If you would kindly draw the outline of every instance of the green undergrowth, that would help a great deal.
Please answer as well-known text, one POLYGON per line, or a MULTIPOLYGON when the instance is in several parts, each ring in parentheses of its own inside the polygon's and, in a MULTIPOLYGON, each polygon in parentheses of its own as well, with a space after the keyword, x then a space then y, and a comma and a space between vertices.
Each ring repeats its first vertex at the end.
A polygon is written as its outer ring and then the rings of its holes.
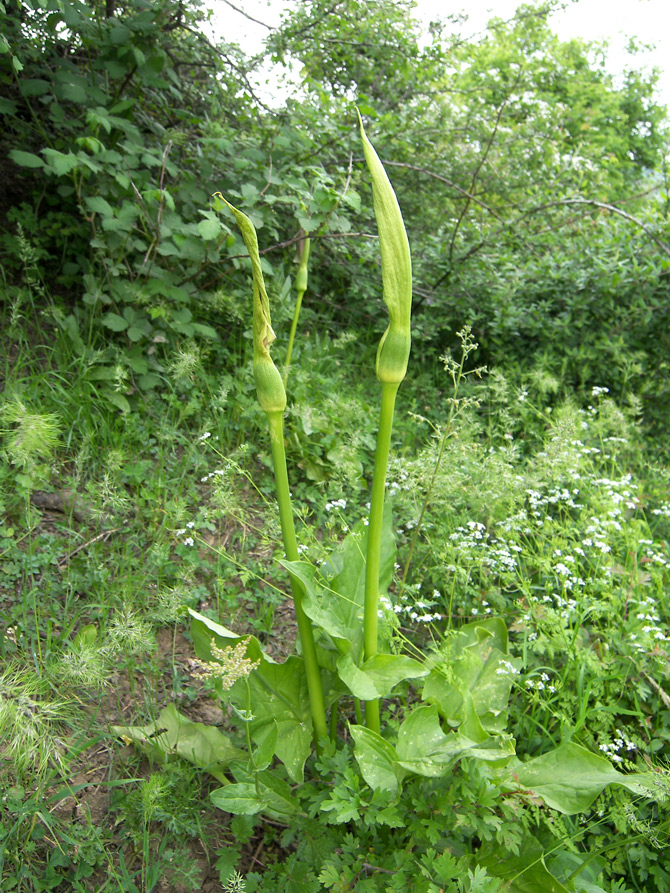
MULTIPOLYGON (((619 772, 655 772, 659 790, 656 804, 614 787, 576 815, 557 815, 515 793, 501 793, 501 780, 467 757, 459 763, 451 782, 410 779, 400 796, 368 788, 350 743, 308 762, 308 778, 330 778, 326 787, 310 781, 293 789, 300 811, 288 822, 241 815, 230 820, 205 797, 212 780, 185 762, 140 757, 111 728, 153 723, 170 704, 192 720, 231 729, 197 673, 185 610, 189 606, 259 640, 279 662, 291 651, 296 632, 289 614, 270 470, 258 412, 247 389, 218 366, 223 354, 183 366, 184 352, 165 357, 167 387, 128 412, 113 411, 87 375, 88 368, 46 321, 15 325, 0 409, 3 430, 0 727, 3 743, 3 799, 0 808, 3 890, 46 890, 196 890, 205 877, 219 878, 220 889, 275 890, 503 890, 513 877, 525 877, 532 891, 534 863, 520 842, 532 836, 550 871, 568 890, 667 891, 670 880, 662 855, 667 837, 667 780, 663 769, 670 751, 669 475, 640 440, 634 408, 617 406, 598 383, 584 406, 560 396, 560 384, 539 373, 476 372, 476 354, 469 356, 456 392, 457 361, 445 357, 436 378, 429 369, 410 377, 396 431, 388 485, 399 551, 381 622, 419 653, 446 646, 463 624, 500 618, 509 630, 504 723, 522 762, 569 742, 601 755, 619 772), (501 875, 494 867, 504 852, 511 874, 501 875)), ((295 347, 285 436, 303 558, 317 566, 366 514, 376 422, 346 341, 308 334, 295 347)), ((397 730, 394 713, 416 696, 407 682, 388 703, 386 723, 397 730)))
POLYGON ((667 116, 642 45, 631 41, 623 77, 611 76, 604 48, 553 34, 554 2, 536 3, 470 37, 434 23, 424 34, 407 0, 293 3, 254 58, 211 32, 202 0, 0 0, 0 704, 0 889, 15 893, 39 891, 417 891, 421 893, 670 893, 667 859, 670 722, 668 364, 670 237, 667 116), (299 91, 270 101, 256 86, 269 63, 300 75, 299 91), (365 174, 351 97, 380 156, 362 131, 365 174), (252 257, 255 306, 251 319, 248 254, 252 257))

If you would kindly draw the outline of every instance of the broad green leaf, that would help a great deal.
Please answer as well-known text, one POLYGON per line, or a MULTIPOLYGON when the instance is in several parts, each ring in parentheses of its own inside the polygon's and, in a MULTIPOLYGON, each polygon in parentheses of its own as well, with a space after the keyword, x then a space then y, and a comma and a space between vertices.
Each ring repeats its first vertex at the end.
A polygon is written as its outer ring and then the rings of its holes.
POLYGON ((50 81, 38 78, 22 78, 19 82, 19 88, 23 96, 36 96, 43 95, 50 92, 52 85, 50 81))
POLYGON ((136 373, 140 375, 148 374, 148 364, 147 359, 135 350, 135 351, 126 353, 126 358, 131 369, 136 373))
POLYGON ((406 773, 399 764, 396 749, 378 733, 363 726, 350 726, 350 730, 355 743, 354 754, 359 765, 360 771, 368 785, 375 790, 385 790, 393 793, 397 792, 398 785, 406 773))
POLYGON ((264 812, 283 821, 299 813, 298 801, 293 797, 290 786, 268 771, 259 772, 255 775, 240 766, 236 766, 234 774, 239 781, 211 792, 210 797, 215 806, 230 813, 251 815, 264 812))
POLYGON ((111 312, 107 312, 102 318, 102 324, 113 331, 118 332, 125 331, 128 327, 129 324, 127 320, 118 314, 111 312))
POLYGON ((535 838, 529 836, 524 839, 520 854, 516 855, 498 844, 484 843, 477 854, 477 863, 487 869, 487 873, 506 882, 505 893, 574 893, 574 886, 566 887, 551 874, 545 865, 543 849, 535 838))
POLYGON ((608 869, 608 861, 606 857, 583 854, 561 850, 547 855, 546 862, 549 871, 567 884, 567 879, 572 878, 571 883, 577 893, 607 893, 598 882, 599 877, 608 869))
POLYGON ((459 745, 456 733, 445 734, 440 726, 437 708, 432 706, 415 708, 400 726, 396 748, 400 765, 416 774, 432 777, 438 777, 444 774, 447 767, 465 748, 459 745))
MULTIPOLYGON (((132 32, 122 24, 114 24, 109 33, 109 38, 112 43, 119 45, 126 43, 131 38, 132 32)), ((115 106, 115 110, 119 107, 115 106)))
POLYGON ((102 196, 91 196, 85 198, 86 205, 95 213, 97 213, 104 217, 108 217, 112 218, 114 215, 114 211, 111 205, 102 196))
POLYGON ((114 732, 121 737, 134 742, 150 753, 168 758, 178 756, 207 771, 221 781, 225 780, 224 768, 232 761, 244 758, 244 752, 235 747, 229 739, 215 727, 192 721, 178 712, 174 704, 162 709, 155 722, 143 726, 128 727, 120 726, 113 726, 114 732))
POLYGON ((113 366, 95 366, 86 372, 86 378, 91 381, 115 381, 117 374, 117 369, 113 366))
POLYGON ((212 620, 189 608, 193 620, 191 629, 195 650, 199 658, 206 661, 211 660, 211 641, 223 648, 236 644, 242 638, 248 640, 247 657, 252 660, 261 660, 260 666, 246 678, 235 683, 225 696, 241 711, 251 710, 253 717, 249 724, 251 736, 257 744, 263 745, 268 737, 276 733, 277 737, 274 752, 286 767, 290 777, 296 781, 302 781, 305 761, 310 752, 313 732, 310 705, 302 658, 294 656, 281 665, 272 661, 262 651, 258 640, 252 636, 241 637, 212 620))
POLYGON ((101 392, 104 398, 116 408, 125 413, 130 412, 130 404, 126 397, 122 394, 109 388, 105 388, 101 392))
POLYGON ((272 813, 280 817, 295 816, 300 811, 299 802, 293 794, 291 787, 288 783, 270 771, 262 771, 257 774, 258 783, 272 813))
POLYGON ((194 332, 202 336, 212 340, 218 340, 218 335, 216 331, 211 327, 205 324, 193 322, 192 325, 194 332))
POLYGON ((44 161, 38 156, 32 153, 14 149, 9 152, 9 158, 21 167, 34 168, 39 168, 44 167, 44 161))
POLYGON ((138 381, 139 385, 142 390, 149 390, 157 386, 160 382, 160 377, 154 373, 150 372, 140 376, 138 381))
POLYGON ((217 220, 208 218, 200 221, 197 225, 197 230, 200 237, 205 241, 210 241, 216 239, 221 234, 222 230, 221 223, 217 220))
POLYGON ((508 632, 506 622, 501 617, 492 617, 475 620, 459 628, 458 637, 463 647, 474 644, 487 642, 491 646, 496 648, 504 654, 508 654, 508 632))
POLYGON ((508 790, 520 790, 541 797, 547 805, 565 814, 570 815, 586 811, 601 792, 610 784, 616 784, 624 787, 636 794, 651 798, 655 796, 654 776, 650 773, 637 773, 626 775, 616 770, 607 759, 599 756, 572 742, 567 742, 550 752, 524 762, 514 759, 498 774, 508 790))
MULTIPOLYGON (((104 144, 96 138, 91 136, 86 136, 75 139, 75 144, 80 148, 93 155, 100 155, 104 150, 104 144)), ((105 160, 109 160, 106 155, 105 156, 105 160)))
POLYGON ((377 654, 364 663, 360 668, 356 666, 350 653, 340 656, 337 665, 339 677, 346 684, 353 695, 363 700, 370 700, 388 696, 396 685, 404 680, 426 676, 429 671, 420 663, 405 655, 377 654))
POLYGON ((306 593, 303 599, 303 609, 316 626, 331 636, 341 652, 346 652, 353 647, 359 655, 362 647, 362 605, 354 602, 315 579, 315 568, 307 562, 281 560, 280 564, 301 581, 305 588, 306 593))
POLYGON ((504 622, 494 619, 469 624, 445 639, 440 648, 431 654, 427 663, 435 665, 425 683, 422 695, 423 700, 437 705, 443 717, 453 726, 459 725, 463 720, 467 706, 471 702, 485 729, 493 733, 500 733, 504 731, 507 719, 507 710, 514 674, 518 670, 519 660, 507 655, 507 631, 504 622))
POLYGON ((278 739, 278 727, 275 721, 271 727, 270 731, 256 750, 253 756, 253 762, 256 770, 266 770, 271 763, 275 753, 278 739))
POLYGON ((64 176, 71 172, 79 163, 78 157, 71 152, 67 153, 63 153, 50 148, 45 148, 43 151, 48 162, 58 176, 64 176))
POLYGON ((254 636, 244 637, 224 627, 220 624, 194 610, 189 607, 188 612, 193 619, 191 626, 191 633, 196 654, 202 660, 208 661, 212 659, 211 645, 212 639, 221 648, 235 645, 241 638, 248 638, 249 642, 247 650, 247 656, 254 661, 262 657, 267 661, 272 661, 267 655, 263 655, 259 642, 254 636))
MULTIPOLYGON (((359 664, 363 653, 363 617, 365 586, 365 558, 367 546, 367 527, 360 521, 321 570, 317 579, 314 567, 305 562, 281 562, 290 572, 295 574, 305 585, 306 595, 302 603, 305 612, 315 624, 330 635, 341 654, 351 652, 354 663, 359 664)), ((380 574, 380 591, 385 592, 391 582, 396 553, 392 525, 391 505, 388 501, 384 509, 380 574)))
MULTIPOLYGON (((311 750, 313 731, 310 704, 302 658, 292 656, 284 664, 272 663, 262 660, 260 667, 248 676, 251 709, 254 717, 250 724, 250 731, 254 741, 262 745, 266 738, 273 734, 276 726, 277 737, 275 753, 284 764, 291 778, 298 782, 303 780, 304 764, 311 750)), ((239 682, 230 690, 231 701, 240 709, 245 710, 250 706, 246 686, 239 682)))
MULTIPOLYGON (((366 552, 367 552, 367 527, 361 521, 345 539, 342 545, 330 558, 323 570, 323 575, 330 579, 330 585, 338 592, 363 605, 364 601, 366 552)), ((395 563, 396 553, 395 539, 393 531, 391 502, 387 499, 384 509, 380 563, 379 588, 381 593, 386 592, 391 582, 395 563)))
POLYGON ((135 342, 139 341, 144 335, 145 337, 148 333, 143 327, 141 328, 136 325, 133 325, 128 328, 127 333, 128 338, 132 341, 135 342))
POLYGON ((352 695, 364 701, 373 700, 379 697, 377 690, 373 681, 354 661, 350 652, 339 656, 337 663, 338 676, 347 687, 352 695))
POLYGON ((256 787, 253 783, 237 783, 228 785, 210 792, 210 799, 215 806, 224 811, 232 814, 253 815, 262 811, 266 805, 263 799, 259 796, 256 787))
POLYGON ((67 83, 56 87, 54 91, 59 98, 62 98, 76 104, 84 104, 89 97, 86 88, 79 84, 67 83))
POLYGON ((399 764, 404 768, 417 774, 432 777, 444 775, 452 761, 464 756, 495 762, 508 759, 514 752, 514 743, 510 736, 490 736, 483 730, 473 712, 464 726, 466 731, 443 733, 436 707, 428 706, 414 709, 400 727, 396 748, 399 764))
POLYGON ((102 229, 106 232, 131 232, 134 224, 133 219, 127 216, 119 216, 117 217, 104 217, 102 221, 102 229))
POLYGON ((186 307, 182 307, 177 309, 172 312, 172 319, 179 323, 185 323, 190 322, 192 318, 192 314, 190 310, 186 307))

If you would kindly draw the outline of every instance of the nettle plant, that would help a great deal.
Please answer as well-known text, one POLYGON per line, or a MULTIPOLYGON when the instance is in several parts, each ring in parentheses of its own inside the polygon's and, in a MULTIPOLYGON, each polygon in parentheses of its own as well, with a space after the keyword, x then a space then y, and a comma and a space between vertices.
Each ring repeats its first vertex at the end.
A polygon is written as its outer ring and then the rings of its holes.
MULTIPOLYGON (((358 771, 373 793, 397 804, 421 777, 428 787, 441 778, 448 785, 458 761, 477 762, 476 774, 503 802, 549 808, 569 816, 587 810, 607 785, 616 784, 644 797, 655 797, 658 790, 653 773, 622 774, 606 759, 565 738, 556 749, 522 762, 515 754, 515 740, 506 732, 508 704, 521 661, 509 653, 507 627, 500 617, 487 617, 434 633, 430 648, 423 650, 399 635, 390 589, 396 556, 391 509, 385 490, 396 395, 406 373, 410 351, 411 263, 409 246, 397 198, 359 117, 364 153, 372 183, 374 208, 379 234, 384 299, 390 320, 379 346, 375 372, 381 384, 381 408, 369 516, 357 523, 320 568, 301 558, 295 531, 284 446, 283 420, 287 402, 284 378, 271 359, 273 332, 255 228, 249 218, 219 195, 220 204, 234 215, 250 255, 253 275, 254 374, 258 398, 268 421, 285 557, 281 563, 288 573, 298 626, 300 652, 279 663, 265 653, 257 637, 239 635, 191 608, 192 634, 202 673, 244 734, 236 739, 218 729, 189 721, 171 704, 150 725, 117 730, 160 757, 177 755, 210 772, 222 785, 211 793, 212 803, 229 814, 266 815, 275 821, 290 822, 309 811, 299 795, 304 789, 306 763, 314 752, 320 757, 309 764, 319 785, 318 766, 329 765, 322 755, 347 749, 351 740, 358 771)), ((511 890, 537 889, 570 890, 545 867, 543 849, 528 831, 524 842, 509 843, 511 854, 473 845, 469 866, 506 882, 511 890)), ((319 801, 324 822, 346 821, 354 815, 347 810, 333 820, 331 813, 340 809, 332 794, 319 801)), ((306 287, 306 258, 298 289, 306 287)))

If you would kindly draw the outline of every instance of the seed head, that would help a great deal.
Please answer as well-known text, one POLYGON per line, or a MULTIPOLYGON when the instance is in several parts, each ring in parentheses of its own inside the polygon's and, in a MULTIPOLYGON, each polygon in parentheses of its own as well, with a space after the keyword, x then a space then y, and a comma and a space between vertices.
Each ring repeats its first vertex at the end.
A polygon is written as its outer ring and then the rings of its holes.
POLYGON ((224 690, 229 690, 238 680, 247 676, 260 666, 260 659, 255 661, 245 658, 249 640, 244 638, 234 646, 220 648, 213 641, 211 645, 212 661, 195 660, 192 662, 200 668, 194 674, 195 678, 219 680, 224 690))

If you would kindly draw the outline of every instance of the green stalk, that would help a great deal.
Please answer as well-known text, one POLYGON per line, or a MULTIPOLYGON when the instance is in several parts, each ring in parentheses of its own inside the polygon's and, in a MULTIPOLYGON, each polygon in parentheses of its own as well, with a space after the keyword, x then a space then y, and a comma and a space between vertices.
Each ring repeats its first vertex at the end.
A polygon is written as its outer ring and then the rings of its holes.
POLYGON ((296 278, 296 289, 297 293, 295 309, 290 331, 285 365, 283 377, 284 385, 287 383, 291 361, 293 346, 303 297, 307 287, 308 275, 308 262, 310 250, 310 238, 305 238, 300 241, 300 262, 296 278))
POLYGON ((338 702, 335 702, 331 708, 330 721, 330 737, 331 741, 336 741, 337 737, 338 711, 338 702))
MULTIPOLYGON (((396 395, 400 382, 382 382, 382 396, 369 519, 366 565, 364 612, 364 656, 366 661, 378 653, 378 643, 379 576, 385 489, 396 395)), ((375 700, 366 702, 366 724, 374 731, 380 732, 379 702, 375 700)))
MULTIPOLYGON (((382 397, 370 510, 366 562, 364 613, 364 659, 368 660, 378 652, 379 575, 385 488, 395 401, 398 388, 406 374, 411 344, 411 320, 412 282, 410 249, 398 201, 380 159, 366 135, 359 112, 359 120, 365 158, 371 176, 374 211, 378 227, 381 259, 383 298, 389 313, 389 324, 380 341, 376 361, 376 376, 382 384, 382 397)), ((380 732, 379 704, 377 699, 366 703, 366 725, 372 730, 380 732)))
MULTIPOLYGON (((302 606, 303 594, 302 583, 291 573, 290 581, 302 650, 315 735, 317 742, 328 735, 328 728, 322 687, 311 621, 306 615, 302 606)), ((290 561, 298 561, 300 557, 298 551, 291 503, 284 444, 283 423, 283 411, 267 412, 270 433, 272 454, 281 526, 286 558, 290 561)))
MULTIPOLYGON (((280 517, 285 553, 289 561, 299 560, 290 496, 283 437, 283 415, 287 404, 285 387, 282 378, 271 357, 270 347, 276 337, 271 325, 269 300, 264 283, 256 231, 252 222, 244 213, 229 203, 221 194, 216 193, 233 214, 241 231, 252 264, 253 324, 253 371, 258 400, 268 419, 280 517)), ((290 579, 303 655, 316 743, 328 734, 323 694, 311 622, 302 608, 303 588, 299 580, 291 574, 290 579)), ((306 265, 303 278, 306 287, 306 265)))

